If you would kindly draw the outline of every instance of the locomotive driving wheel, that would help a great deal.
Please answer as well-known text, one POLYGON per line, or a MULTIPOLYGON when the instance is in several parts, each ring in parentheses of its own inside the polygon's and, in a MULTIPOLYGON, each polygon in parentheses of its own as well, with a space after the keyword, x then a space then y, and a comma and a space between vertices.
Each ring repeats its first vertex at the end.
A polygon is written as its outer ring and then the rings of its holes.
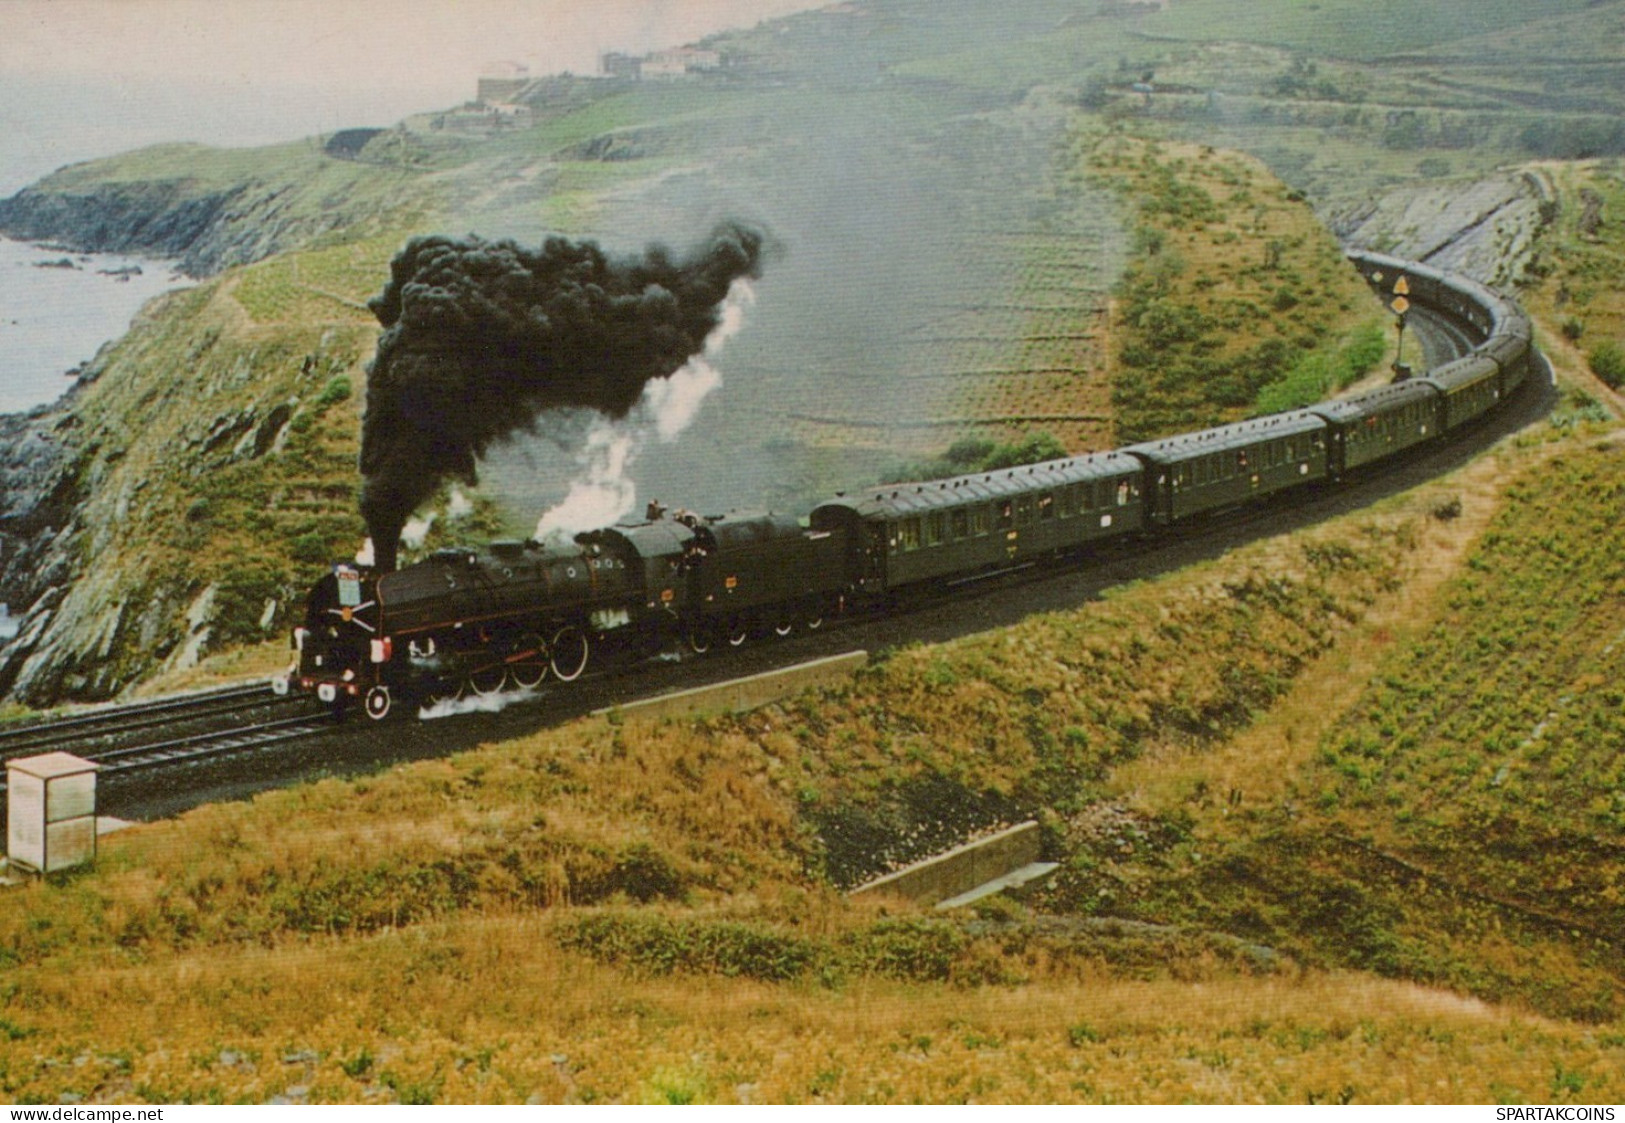
POLYGON ((587 667, 590 657, 590 643, 586 633, 580 626, 566 625, 555 633, 550 646, 550 667, 559 681, 569 683, 580 677, 587 667))
POLYGON ((462 698, 464 693, 464 687, 462 683, 454 680, 438 679, 429 687, 424 696, 424 705, 431 707, 444 703, 456 702, 462 698))
POLYGON ((702 620, 691 620, 685 628, 685 636, 688 647, 693 653, 701 655, 706 654, 711 648, 715 639, 713 626, 709 622, 702 620))
POLYGON ((740 647, 747 641, 750 631, 750 626, 747 618, 741 616, 730 619, 726 628, 726 638, 729 645, 733 647, 740 647))
POLYGON ((503 663, 496 662, 469 671, 467 677, 468 684, 474 693, 480 696, 490 696, 500 692, 505 684, 507 676, 507 669, 503 663))
POLYGON ((509 674, 515 684, 522 689, 533 689, 541 685, 550 671, 550 654, 546 643, 539 634, 532 632, 521 636, 516 646, 516 655, 509 664, 509 674))

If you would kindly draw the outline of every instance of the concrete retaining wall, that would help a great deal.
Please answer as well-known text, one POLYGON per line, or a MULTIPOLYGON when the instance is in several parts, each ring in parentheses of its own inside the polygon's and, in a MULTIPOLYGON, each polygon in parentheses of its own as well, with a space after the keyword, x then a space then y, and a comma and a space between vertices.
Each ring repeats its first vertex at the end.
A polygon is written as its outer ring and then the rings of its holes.
POLYGON ((652 720, 730 712, 745 712, 794 695, 807 688, 834 683, 850 676, 867 663, 867 652, 860 650, 706 687, 698 688, 595 711, 597 715, 618 714, 623 721, 652 720))
POLYGON ((1040 856, 1040 831, 1037 821, 1028 821, 932 857, 866 883, 852 890, 849 896, 877 893, 888 893, 925 903, 933 903, 954 897, 1037 861, 1040 856))

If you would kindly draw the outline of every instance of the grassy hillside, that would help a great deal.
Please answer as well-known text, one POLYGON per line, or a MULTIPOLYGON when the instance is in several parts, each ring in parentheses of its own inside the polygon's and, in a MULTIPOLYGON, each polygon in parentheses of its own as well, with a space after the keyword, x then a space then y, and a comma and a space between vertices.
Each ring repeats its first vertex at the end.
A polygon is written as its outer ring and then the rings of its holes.
POLYGON ((331 780, 107 837, 97 870, 11 891, 0 905, 4 1029, 18 1045, 0 1065, 8 1099, 316 1100, 1119 1100, 1604 1102, 1617 1097, 1625 1053, 1619 978, 1617 766, 1617 570, 1620 442, 1550 427, 1535 439, 1379 508, 996 633, 892 654, 847 687, 735 718, 636 725, 601 719, 356 781, 331 780), (847 903, 830 888, 975 828, 1037 814, 1065 871, 1030 908, 996 901, 966 918, 847 903), (1581 520, 1535 497, 1554 476, 1591 502, 1581 520), (1568 696, 1550 716, 1530 704, 1557 689, 1568 696))
POLYGON ((1584 392, 1594 396, 1618 415, 1625 407, 1625 296, 1618 285, 1619 266, 1625 259, 1625 231, 1619 219, 1625 212, 1625 161, 1615 160, 1549 165, 1562 194, 1561 213, 1537 267, 1541 282, 1527 297, 1529 304, 1553 329, 1544 343, 1554 359, 1584 392))
POLYGON ((1385 318, 1297 192, 1290 190, 1252 159, 1206 147, 1157 144, 1114 135, 1080 150, 1079 168, 1136 202, 1135 255, 1118 288, 1111 353, 1111 394, 1116 444, 1127 444, 1326 400, 1367 373, 1383 357, 1385 318))

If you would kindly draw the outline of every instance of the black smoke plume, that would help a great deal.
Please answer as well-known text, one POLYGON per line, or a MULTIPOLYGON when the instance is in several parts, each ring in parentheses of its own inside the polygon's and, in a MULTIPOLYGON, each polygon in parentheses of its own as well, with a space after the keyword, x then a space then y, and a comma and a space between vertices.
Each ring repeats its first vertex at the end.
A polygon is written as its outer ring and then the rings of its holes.
POLYGON ((650 246, 640 258, 613 260, 594 243, 551 238, 535 253, 508 241, 427 237, 413 239, 392 261, 390 282, 368 305, 384 327, 369 377, 361 444, 362 508, 380 571, 394 568, 400 532, 412 512, 448 478, 476 483, 476 462, 493 442, 531 426, 545 410, 585 406, 617 419, 629 413, 651 380, 670 376, 701 350, 734 279, 758 274, 764 236, 752 228, 728 223, 715 231, 708 244, 680 261, 662 246, 650 246))

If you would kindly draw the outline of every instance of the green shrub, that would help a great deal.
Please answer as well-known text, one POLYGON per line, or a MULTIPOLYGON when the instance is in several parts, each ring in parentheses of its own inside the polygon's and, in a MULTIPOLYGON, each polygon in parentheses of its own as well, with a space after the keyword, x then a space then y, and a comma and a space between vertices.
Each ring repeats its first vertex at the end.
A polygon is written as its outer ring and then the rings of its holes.
POLYGON ((323 409, 342 402, 348 401, 352 393, 352 385, 348 376, 342 374, 334 377, 329 381, 315 402, 317 409, 323 409))
POLYGON ((1597 345, 1589 354, 1588 361, 1592 370, 1605 384, 1616 389, 1625 383, 1625 349, 1615 340, 1605 340, 1597 345))
POLYGON ((942 455, 929 460, 904 463, 895 466, 882 473, 881 482, 886 483, 944 478, 993 471, 1062 458, 1067 455, 1066 448, 1048 432, 1037 432, 1011 444, 999 444, 987 438, 971 437, 958 440, 942 455))
POLYGON ((681 971, 780 981, 802 976, 819 957, 815 946, 799 938, 736 922, 675 921, 661 916, 635 913, 610 913, 584 917, 564 929, 559 940, 564 947, 583 952, 602 962, 617 963, 660 975, 681 971))

